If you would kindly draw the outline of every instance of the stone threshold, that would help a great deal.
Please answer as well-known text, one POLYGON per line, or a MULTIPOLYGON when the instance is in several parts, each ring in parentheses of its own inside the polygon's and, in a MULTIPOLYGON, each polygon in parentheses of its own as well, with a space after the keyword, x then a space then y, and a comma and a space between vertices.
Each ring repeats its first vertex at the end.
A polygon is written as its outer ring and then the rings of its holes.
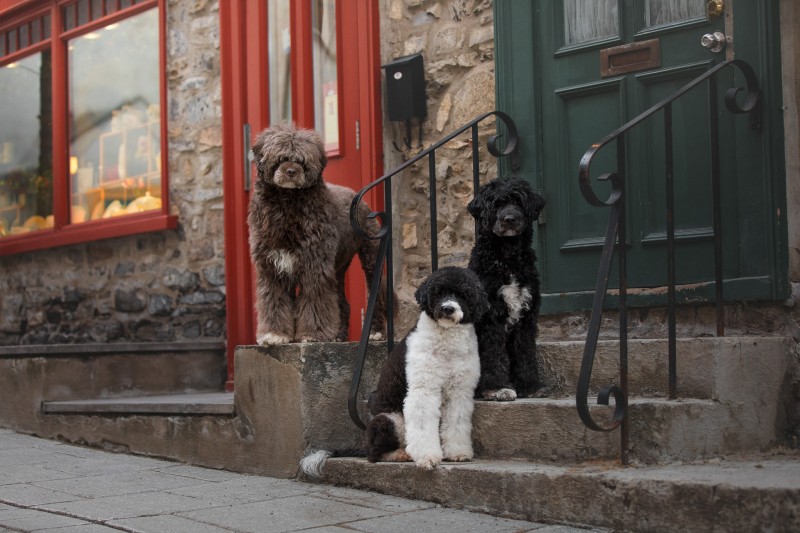
POLYGON ((234 394, 222 392, 207 392, 166 395, 84 400, 58 401, 48 401, 42 402, 42 413, 47 414, 119 415, 209 415, 234 416, 236 412, 234 404, 234 394))
POLYGON ((182 342, 132 342, 110 343, 60 344, 0 346, 0 357, 36 357, 43 356, 108 355, 138 353, 143 354, 152 353, 225 350, 225 345, 224 341, 206 340, 202 341, 182 342))

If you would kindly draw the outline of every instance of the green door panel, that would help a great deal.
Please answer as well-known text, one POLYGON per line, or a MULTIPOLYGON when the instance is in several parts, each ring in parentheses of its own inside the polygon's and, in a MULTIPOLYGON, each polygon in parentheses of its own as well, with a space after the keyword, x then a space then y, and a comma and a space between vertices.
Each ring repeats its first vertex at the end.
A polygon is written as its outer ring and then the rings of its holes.
MULTIPOLYGON (((543 311, 565 311, 588 306, 596 278, 608 214, 607 209, 590 206, 579 192, 578 163, 590 145, 663 99, 726 58, 726 52, 715 54, 699 45, 703 33, 726 31, 725 17, 708 20, 699 1, 692 16, 682 21, 680 15, 670 18, 670 0, 609 0, 588 3, 577 0, 539 0, 532 2, 495 2, 498 107, 512 115, 520 131, 521 167, 515 171, 541 189, 549 202, 539 226, 537 246, 543 290, 543 311), (652 40, 659 42, 659 66, 607 77, 601 75, 601 49, 652 40), (673 21, 649 27, 645 22, 659 16, 673 21), (577 7, 594 9, 589 14, 576 11, 577 7)), ((780 297, 787 292, 784 230, 774 216, 776 206, 785 202, 782 162, 773 158, 782 139, 781 119, 772 112, 764 113, 762 129, 751 131, 748 116, 730 114, 723 106, 725 90, 742 80, 732 69, 717 77, 718 110, 709 109, 708 83, 696 88, 671 106, 674 155, 677 278, 685 301, 713 300, 713 292, 705 289, 714 272, 711 189, 710 117, 719 119, 722 176, 723 264, 727 299, 780 297)), ((666 280, 666 213, 664 119, 661 112, 628 134, 625 140, 628 284, 633 289, 632 304, 659 305, 666 280)), ((779 95, 775 89, 778 73, 771 69, 766 54, 743 50, 744 44, 760 43, 756 49, 766 50, 775 46, 774 38, 766 39, 775 8, 760 3, 737 2, 733 15, 738 58, 745 59, 757 70, 766 101, 779 95)), ((595 178, 616 169, 616 150, 613 142, 598 153, 592 164, 593 189, 599 198, 607 198, 611 187, 595 178)), ((616 287, 616 273, 612 274, 611 287, 616 287)))

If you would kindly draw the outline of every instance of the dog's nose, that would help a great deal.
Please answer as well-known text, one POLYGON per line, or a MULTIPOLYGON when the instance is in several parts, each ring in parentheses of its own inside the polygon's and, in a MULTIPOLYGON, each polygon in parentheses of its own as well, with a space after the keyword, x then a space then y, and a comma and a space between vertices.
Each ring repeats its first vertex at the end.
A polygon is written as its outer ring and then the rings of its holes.
POLYGON ((444 315, 448 316, 452 315, 455 311, 455 309, 453 306, 445 305, 441 307, 441 310, 444 315))
POLYGON ((286 174, 291 178, 293 178, 295 177, 297 173, 296 169, 292 168, 290 168, 286 170, 286 174))
POLYGON ((507 224, 511 224, 515 222, 516 220, 516 216, 509 214, 507 214, 502 217, 502 222, 506 223, 507 224))

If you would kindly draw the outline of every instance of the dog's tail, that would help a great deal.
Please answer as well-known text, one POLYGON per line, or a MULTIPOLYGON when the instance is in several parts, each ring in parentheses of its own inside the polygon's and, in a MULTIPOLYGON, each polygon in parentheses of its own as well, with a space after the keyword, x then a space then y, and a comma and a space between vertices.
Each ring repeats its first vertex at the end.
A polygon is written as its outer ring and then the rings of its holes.
POLYGON ((315 478, 321 477, 323 468, 328 458, 333 457, 366 457, 367 453, 366 450, 357 448, 346 448, 332 451, 324 450, 317 451, 305 456, 300 462, 300 469, 302 473, 310 477, 315 478))

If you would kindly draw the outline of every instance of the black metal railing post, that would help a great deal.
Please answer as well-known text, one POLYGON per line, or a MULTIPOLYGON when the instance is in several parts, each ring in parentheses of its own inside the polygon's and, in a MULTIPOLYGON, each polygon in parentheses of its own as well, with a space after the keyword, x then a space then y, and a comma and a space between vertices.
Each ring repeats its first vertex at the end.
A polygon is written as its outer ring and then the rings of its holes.
POLYGON ((587 335, 576 394, 576 406, 581 419, 588 428, 598 431, 611 431, 621 426, 621 446, 620 459, 623 465, 628 463, 628 399, 627 284, 625 202, 626 165, 624 144, 627 132, 663 110, 664 118, 666 189, 666 213, 669 361, 669 395, 671 399, 677 398, 676 326, 675 319, 676 297, 674 171, 674 155, 672 103, 702 83, 708 81, 709 120, 711 149, 712 212, 714 241, 714 266, 717 321, 717 335, 724 336, 724 308, 721 227, 721 191, 716 74, 730 66, 736 67, 744 76, 747 89, 745 100, 741 105, 736 98, 742 87, 729 88, 725 94, 725 106, 734 114, 749 113, 751 129, 760 129, 760 113, 758 81, 753 70, 746 62, 739 60, 728 60, 717 65, 688 83, 671 96, 656 104, 588 148, 579 164, 579 181, 581 193, 590 205, 610 208, 587 335), (602 386, 598 391, 597 404, 608 405, 610 396, 615 398, 615 409, 610 421, 604 425, 596 422, 589 413, 588 398, 591 376, 616 240, 619 265, 620 385, 602 386), (595 156, 601 149, 614 140, 617 145, 617 171, 598 176, 598 181, 610 181, 613 190, 606 200, 600 200, 592 190, 590 167, 595 156))
POLYGON ((348 400, 348 408, 351 419, 360 428, 366 428, 358 412, 358 396, 380 284, 381 273, 386 269, 386 310, 387 314, 386 329, 387 350, 391 351, 394 341, 394 322, 393 311, 394 305, 392 247, 392 212, 391 179, 422 159, 428 157, 431 229, 431 263, 433 272, 438 269, 438 238, 436 224, 437 216, 435 151, 466 131, 471 130, 473 169, 473 194, 479 189, 478 136, 478 124, 490 117, 496 117, 497 121, 505 127, 506 133, 490 136, 487 142, 487 148, 490 154, 497 158, 507 156, 516 152, 518 143, 518 135, 516 126, 510 116, 500 111, 492 111, 482 114, 363 188, 355 195, 350 208, 350 222, 355 231, 363 237, 371 239, 380 239, 379 251, 374 270, 375 274, 370 290, 367 309, 364 317, 361 336, 356 355, 348 400), (374 236, 359 225, 358 208, 364 196, 378 185, 384 185, 384 212, 371 212, 367 218, 380 220, 380 230, 374 236), (504 148, 498 148, 499 139, 504 139, 504 148))
POLYGON ((430 152, 429 157, 429 188, 430 210, 430 224, 431 246, 432 253, 431 258, 431 268, 432 272, 438 271, 438 242, 437 219, 437 203, 436 170, 436 155, 435 150, 430 152))
POLYGON ((676 334, 676 278, 675 235, 674 168, 672 114, 672 102, 664 106, 664 133, 666 173, 666 213, 668 300, 667 308, 668 328, 668 381, 669 399, 677 399, 677 357, 676 334))

